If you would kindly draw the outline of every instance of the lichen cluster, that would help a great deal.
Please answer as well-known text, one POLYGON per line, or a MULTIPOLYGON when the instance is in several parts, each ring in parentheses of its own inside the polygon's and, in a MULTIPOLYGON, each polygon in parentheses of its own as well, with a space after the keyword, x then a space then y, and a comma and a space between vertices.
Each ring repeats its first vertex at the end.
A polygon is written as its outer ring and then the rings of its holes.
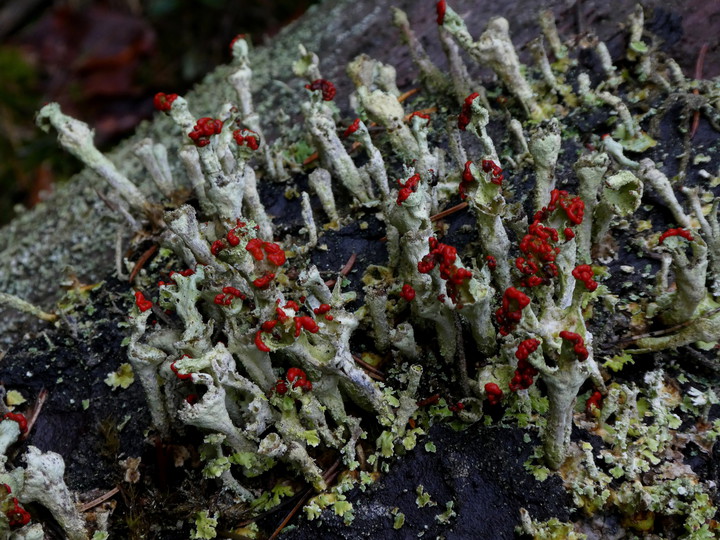
MULTIPOLYGON (((271 139, 253 105, 251 48, 241 36, 232 43, 235 71, 228 79, 236 98, 208 117, 197 118, 185 98, 159 93, 155 107, 171 116, 185 142, 174 156, 159 142, 144 139, 135 149, 157 191, 145 194, 93 146, 91 129, 49 104, 37 115, 40 126, 56 128, 61 144, 112 186, 118 211, 134 227, 144 227, 161 246, 159 272, 140 271, 129 323, 128 359, 145 392, 154 427, 163 439, 195 428, 203 434, 204 477, 217 478, 230 497, 267 509, 289 493, 283 484, 262 492, 254 480, 283 463, 320 493, 328 489, 329 470, 342 464, 364 488, 391 456, 412 448, 431 423, 447 416, 465 422, 503 418, 500 422, 540 428, 543 443, 530 467, 539 476, 559 469, 576 501, 590 515, 616 509, 634 530, 651 529, 653 515, 680 515, 687 534, 700 539, 718 533, 708 489, 678 457, 678 406, 688 416, 703 419, 717 399, 710 388, 695 389, 690 403, 670 391, 661 369, 646 373, 643 388, 610 377, 632 357, 605 355, 593 334, 593 313, 613 310, 622 303, 605 267, 615 254, 605 245, 616 224, 629 222, 649 191, 666 207, 675 223, 667 232, 647 230, 636 242, 662 261, 655 288, 636 314, 670 332, 635 339, 632 353, 667 350, 692 343, 715 344, 720 336, 720 228, 717 211, 720 201, 707 186, 667 178, 661 165, 641 155, 657 143, 644 131, 662 110, 637 107, 698 88, 707 98, 700 110, 714 124, 720 92, 717 82, 687 81, 674 61, 643 41, 643 12, 636 10, 622 72, 614 65, 602 41, 590 46, 603 74, 586 73, 558 35, 551 14, 539 17, 550 56, 539 38, 531 47, 535 67, 521 66, 504 19, 495 17, 476 41, 458 14, 438 1, 438 31, 449 66, 449 76, 432 63, 400 10, 393 16, 436 103, 417 111, 408 110, 391 66, 362 55, 348 65, 355 115, 346 117, 334 103, 335 87, 322 77, 318 56, 302 47, 293 71, 308 82, 298 100, 305 133, 271 139), (325 232, 351 224, 363 212, 384 222, 388 261, 365 270, 363 291, 348 290, 344 273, 328 281, 310 261, 325 232), (303 177, 309 187, 300 194, 303 235, 276 238, 278 227, 263 205, 257 182, 282 184, 303 177), (457 196, 473 217, 478 241, 458 250, 437 216, 457 196), (459 403, 438 400, 429 414, 419 399, 425 373, 440 374, 461 394, 459 403), (573 126, 579 115, 603 110, 607 132, 591 134, 580 147, 573 126), (392 378, 380 383, 377 369, 353 353, 361 336, 370 357, 390 360, 392 378), (469 74, 464 58, 494 70, 501 86, 488 90, 469 74), (573 423, 601 436, 603 449, 570 442, 573 423), (574 152, 571 179, 559 186, 557 170, 563 152, 574 152), (315 152, 300 158, 286 150, 302 146, 315 152), (184 175, 171 174, 170 159, 182 163, 184 175), (588 396, 587 407, 576 405, 580 394, 588 396), (327 454, 339 462, 328 468, 327 454)), ((315 496, 305 508, 312 519, 328 506, 350 523, 353 509, 342 494, 354 484, 348 475, 331 491, 315 496)), ((524 513, 522 530, 537 537, 573 537, 572 525, 556 522, 538 523, 524 513)), ((199 516, 194 538, 213 537, 218 516, 205 512, 199 516)), ((709 448, 719 426, 704 422, 687 436, 709 448)), ((399 510, 393 525, 403 526, 399 510)))

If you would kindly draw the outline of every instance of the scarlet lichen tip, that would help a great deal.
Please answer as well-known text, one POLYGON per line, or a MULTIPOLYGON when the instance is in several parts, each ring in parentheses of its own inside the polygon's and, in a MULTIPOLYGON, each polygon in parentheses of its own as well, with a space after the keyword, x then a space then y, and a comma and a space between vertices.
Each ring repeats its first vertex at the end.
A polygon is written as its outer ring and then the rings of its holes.
POLYGON ((470 122, 472 114, 472 104, 475 99, 479 97, 479 93, 475 92, 465 98, 463 106, 460 114, 458 118, 458 129, 465 131, 467 126, 470 122))
POLYGON ((577 266, 572 272, 573 277, 584 284, 588 291, 592 292, 596 290, 598 286, 598 284, 593 278, 594 275, 592 267, 586 264, 577 266))
POLYGON ((684 238, 689 241, 693 241, 695 239, 690 232, 684 229, 680 228, 671 228, 661 234, 658 243, 659 245, 663 243, 666 238, 673 236, 678 236, 684 238))
POLYGON ((530 302, 530 298, 519 290, 513 287, 508 287, 503 295, 502 305, 496 312, 496 317, 500 327, 499 330, 500 334, 504 336, 509 334, 522 319, 522 311, 530 302))
POLYGON ((254 286, 259 289, 264 289, 268 287, 273 279, 275 278, 275 274, 269 272, 258 278, 253 281, 254 286))
POLYGON ((218 134, 222 131, 223 123, 222 121, 208 117, 204 117, 199 119, 193 129, 188 135, 188 136, 197 147, 203 147, 210 143, 210 137, 214 135, 218 134))
POLYGON ((439 0, 436 5, 437 19, 437 25, 443 25, 447 7, 446 0, 439 0))
POLYGON ((586 413, 591 416, 594 412, 594 411, 601 408, 602 404, 602 395, 600 391, 595 390, 592 394, 586 401, 586 413))
POLYGON ((408 118, 408 122, 411 123, 413 118, 416 117, 421 118, 428 121, 429 124, 430 118, 429 114, 424 113, 419 111, 415 111, 410 114, 408 118))
POLYGON ((459 194, 462 200, 465 200, 467 196, 467 191, 469 186, 475 179, 471 168, 473 164, 472 160, 468 160, 465 164, 458 189, 459 194))
POLYGON ((313 334, 319 332, 319 326, 312 317, 308 316, 298 316, 294 317, 295 331, 294 337, 299 337, 302 330, 305 330, 313 334))
POLYGON ((400 296, 404 299, 409 302, 413 300, 417 294, 412 286, 408 284, 404 284, 401 291, 400 296))
POLYGON ((13 497, 12 500, 13 507, 6 510, 5 514, 8 519, 8 523, 10 527, 17 527, 25 525, 31 520, 31 516, 26 510, 21 507, 17 498, 13 497))
POLYGON ((152 308, 152 302, 146 299, 141 291, 137 291, 134 293, 136 305, 141 312, 144 312, 152 308))
POLYGON ((562 331, 559 333, 559 337, 564 340, 568 341, 574 344, 573 350, 577 356, 579 361, 583 361, 587 359, 589 355, 588 351, 584 344, 584 339, 578 334, 573 332, 567 331, 562 331))
POLYGON ((3 419, 6 420, 10 420, 16 422, 20 428, 20 432, 23 434, 27 433, 28 426, 27 425, 27 420, 24 415, 20 413, 15 413, 9 412, 4 414, 3 419))
POLYGON ((306 85, 305 84, 305 88, 313 91, 321 91, 322 95, 322 99, 325 101, 331 101, 335 97, 336 93, 336 89, 332 82, 324 79, 318 79, 306 85))
POLYGON ((159 111, 168 112, 172 109, 172 104, 178 96, 177 94, 166 94, 159 91, 154 97, 153 102, 154 108, 159 111))
POLYGON ((492 160, 488 160, 484 159, 481 163, 482 168, 483 172, 490 174, 490 179, 491 183, 498 185, 502 185, 502 181, 504 180, 503 169, 497 164, 492 160))
MULTIPOLYGON (((180 373, 178 369, 175 364, 177 363, 173 361, 170 365, 170 367, 171 371, 176 375, 178 379, 183 380, 188 380, 192 379, 192 374, 190 373, 180 373)), ((187 355, 184 355, 183 358, 187 357, 187 355)))
POLYGON ((398 180, 398 184, 402 187, 400 188, 396 202, 400 206, 413 193, 416 191, 420 181, 420 174, 414 174, 403 183, 402 184, 402 180, 398 180))
POLYGON ((317 315, 322 315, 327 313, 331 310, 331 306, 328 304, 321 304, 319 307, 314 309, 313 312, 317 315))
POLYGON ((235 129, 232 133, 234 139, 238 146, 246 146, 255 152, 259 147, 260 141, 259 137, 257 133, 251 130, 247 129, 235 129))
POLYGON ((263 331, 262 330, 258 330, 255 335, 255 337, 254 342, 257 349, 263 352, 270 352, 271 349, 264 343, 262 339, 262 335, 263 331))
POLYGON ((485 383, 484 387, 488 401, 491 405, 495 405, 499 404, 503 396, 503 393, 499 386, 495 383, 485 383))
POLYGON ((219 253, 223 250, 227 248, 227 246, 224 239, 218 239, 211 244, 211 252, 214 256, 218 256, 219 253))
POLYGON ((356 132, 360 125, 360 118, 356 118, 348 127, 344 132, 343 134, 343 138, 347 138, 348 137, 352 134, 356 132))

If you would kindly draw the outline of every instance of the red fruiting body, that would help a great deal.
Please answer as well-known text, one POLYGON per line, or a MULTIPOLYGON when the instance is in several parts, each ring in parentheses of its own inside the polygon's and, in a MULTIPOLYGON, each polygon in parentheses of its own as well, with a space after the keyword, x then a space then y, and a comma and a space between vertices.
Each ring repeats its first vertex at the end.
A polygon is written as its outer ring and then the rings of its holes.
MULTIPOLYGON (((518 312, 526 307, 531 302, 528 296, 513 287, 509 287, 505 292, 503 296, 503 309, 509 313, 518 312), (512 310, 509 308, 516 305, 518 309, 512 310)), ((521 317, 517 317, 518 321, 521 317)))
POLYGON ((288 390, 288 387, 286 381, 282 379, 278 379, 273 389, 277 394, 282 395, 286 394, 288 390))
POLYGON ((231 247, 233 247, 237 246, 240 242, 240 238, 236 235, 235 230, 236 229, 230 229, 226 235, 226 239, 228 243, 231 247))
POLYGON ((195 404, 198 400, 199 399, 199 395, 195 393, 190 393, 192 394, 187 395, 185 399, 186 402, 191 405, 195 404))
POLYGON ((263 352, 270 352, 270 348, 263 342, 262 337, 262 330, 258 330, 255 335, 255 340, 254 340, 256 348, 259 350, 263 352))
POLYGON ((481 162, 483 172, 491 175, 490 180, 492 184, 501 185, 504 178, 503 174, 503 170, 492 160, 482 160, 482 164, 481 162))
POLYGON ((27 433, 27 421, 24 415, 20 413, 15 413, 9 412, 4 414, 3 419, 8 420, 15 421, 18 425, 22 434, 27 433))
MULTIPOLYGON (((300 388, 305 391, 312 391, 312 383, 307 379, 307 375, 302 369, 293 367, 288 370, 286 376, 286 380, 291 383, 293 388, 300 388)), ((287 389, 287 385, 285 388, 287 389)))
POLYGON ((268 333, 272 331, 275 327, 279 321, 277 320, 269 320, 262 323, 261 328, 262 332, 268 333))
POLYGON ((253 284, 256 288, 263 289, 267 288, 275 277, 275 273, 265 273, 262 277, 258 278, 253 281, 253 284))
POLYGON ((479 93, 475 92, 466 97, 460 114, 458 118, 458 128, 463 131, 465 131, 468 124, 470 123, 472 111, 472 104, 475 99, 479 97, 479 93))
POLYGON ((259 147, 259 137, 257 133, 251 130, 247 129, 237 129, 232 132, 233 138, 239 147, 246 146, 255 152, 259 147))
POLYGON ((219 253, 223 250, 227 248, 227 246, 224 239, 218 239, 213 242, 211 246, 211 252, 214 256, 218 256, 219 253))
POLYGON ((204 117, 199 119, 193 129, 188 135, 197 147, 203 147, 210 143, 210 137, 221 132, 223 125, 222 121, 207 117, 204 117))
POLYGON ((249 240, 244 249, 249 252, 257 261, 263 260, 264 256, 262 251, 262 247, 264 242, 261 239, 256 238, 249 240))
POLYGON ((278 244, 266 242, 262 245, 267 255, 268 260, 272 263, 277 266, 283 265, 286 261, 286 257, 284 251, 278 244))
POLYGON ((558 275, 558 268, 554 262, 560 249, 554 245, 559 239, 557 230, 543 225, 537 219, 529 226, 528 231, 519 244, 519 248, 524 256, 516 258, 515 264, 517 269, 527 276, 521 283, 522 286, 533 287, 546 283, 558 275))
POLYGON ((401 291, 400 296, 409 302, 411 301, 415 298, 416 294, 416 293, 412 286, 408 284, 404 284, 401 291))
POLYGON ((165 112, 169 112, 172 108, 172 104, 178 96, 177 94, 167 94, 160 92, 154 96, 153 103, 155 109, 161 111, 165 112))
POLYGON ((465 164, 458 190, 460 196, 462 200, 465 200, 467 196, 467 191, 469 186, 475 179, 472 173, 471 169, 472 161, 468 160, 465 164))
POLYGON ((222 305, 226 306, 231 305, 232 300, 232 296, 227 296, 221 293, 216 295, 214 299, 214 303, 218 305, 222 305))
POLYGON ((344 132, 343 134, 343 138, 347 138, 348 137, 352 134, 356 132, 360 125, 360 119, 356 118, 344 132))
POLYGON ((570 197, 567 191, 555 189, 551 191, 551 199, 548 205, 534 215, 534 222, 545 221, 549 218, 551 213, 560 208, 564 210, 568 219, 571 223, 576 225, 582 223, 584 214, 584 203, 580 197, 570 197))
POLYGON ((31 519, 29 512, 28 512, 20 506, 18 499, 13 497, 12 501, 13 507, 7 510, 5 514, 8 520, 9 527, 16 527, 26 525, 31 519))
POLYGON ((527 360, 530 354, 536 351, 540 344, 539 340, 530 338, 532 339, 527 339, 520 343, 516 351, 515 355, 518 360, 527 360))
POLYGON ((410 195, 416 191, 420 180, 420 174, 415 174, 406 180, 403 185, 402 180, 398 180, 398 184, 399 184, 401 188, 396 201, 398 205, 401 205, 410 195))
POLYGON ((572 272, 573 277, 577 280, 583 282, 588 291, 592 292, 596 290, 598 286, 597 282, 593 280, 594 274, 591 265, 584 264, 576 267, 572 272))
POLYGON ((264 259, 263 249, 264 250, 269 261, 276 266, 280 266, 286 262, 286 257, 283 249, 276 243, 265 242, 257 238, 253 238, 246 245, 245 249, 252 254, 255 259, 259 261, 264 259))
POLYGON ((462 411, 465 407, 464 403, 460 402, 455 403, 457 404, 449 405, 449 410, 455 413, 462 411))
MULTIPOLYGON (((190 373, 180 373, 174 362, 173 361, 170 365, 170 367, 171 371, 176 375, 178 379, 184 380, 188 380, 192 378, 192 374, 190 373)), ((186 357, 186 354, 185 356, 182 357, 186 357)))
POLYGON ((594 409, 600 409, 602 406, 602 393, 596 390, 586 401, 586 413, 591 415, 594 409))
POLYGON ((440 25, 444 24, 444 19, 446 11, 446 0, 439 0, 436 5, 437 17, 437 24, 440 25))
POLYGON ((446 281, 448 294, 453 301, 460 308, 461 304, 458 303, 459 289, 473 274, 467 269, 456 267, 455 263, 457 256, 457 251, 454 247, 441 243, 435 237, 431 237, 427 240, 431 251, 418 262, 418 271, 421 273, 428 273, 434 269, 439 263, 440 277, 446 281))
POLYGON ((223 293, 231 295, 237 298, 239 298, 243 300, 247 297, 240 291, 236 288, 228 286, 227 286, 222 289, 223 293))
POLYGON ((136 305, 141 312, 144 312, 152 308, 152 302, 146 299, 141 291, 135 291, 135 301, 136 305))
POLYGON ((515 327, 520 321, 522 317, 522 311, 530 302, 530 298, 520 291, 513 287, 509 287, 503 294, 502 305, 496 312, 496 317, 500 326, 499 330, 500 334, 504 336, 513 331, 515 327))
POLYGON ((578 334, 573 332, 567 331, 562 331, 559 333, 559 337, 574 344, 574 348, 573 349, 578 358, 581 362, 587 359, 589 355, 588 351, 584 344, 584 339, 578 334))
MULTIPOLYGON (((180 275, 184 277, 188 277, 195 274, 195 272, 193 269, 189 269, 189 268, 185 270, 179 272, 180 275)), ((172 277, 172 273, 171 272, 170 277, 172 277)))
POLYGON ((276 314, 279 322, 283 323, 289 318, 286 314, 281 308, 277 307, 276 310, 276 314))
POLYGON ((412 122, 412 118, 415 117, 421 118, 427 120, 429 124, 430 117, 429 115, 418 111, 414 111, 416 112, 412 112, 408 118, 408 122, 412 122))
POLYGON ((290 300, 285 304, 284 308, 287 309, 291 309, 295 311, 299 311, 300 309, 299 305, 294 301, 290 300))
POLYGON ((317 315, 319 315, 327 313, 330 311, 331 307, 329 304, 321 304, 319 307, 314 309, 313 312, 317 315))
POLYGON ((694 239, 691 233, 685 229, 679 228, 672 228, 663 233, 662 233, 659 239, 659 244, 662 244, 666 238, 673 236, 679 236, 689 241, 693 241, 694 239))
POLYGON ((297 379, 306 379, 306 375, 304 371, 299 368, 293 367, 288 369, 286 376, 286 378, 289 382, 293 382, 297 379))
POLYGON ((497 264, 496 260, 494 256, 488 255, 486 258, 488 269, 493 270, 496 268, 497 264))
POLYGON ((294 317, 295 331, 294 335, 296 338, 300 336, 301 330, 305 330, 311 333, 316 333, 319 331, 319 327, 313 318, 308 316, 298 316, 294 317))
POLYGON ((245 39, 246 35, 247 34, 242 33, 237 35, 231 40, 229 47, 231 52, 232 52, 234 45, 238 40, 245 39))
POLYGON ((509 383, 509 387, 511 391, 515 392, 521 389, 528 389, 533 383, 533 377, 537 375, 538 371, 528 362, 529 355, 536 351, 540 344, 538 339, 527 339, 520 343, 516 351, 515 355, 518 360, 518 364, 513 377, 509 383))
POLYGON ((324 318, 328 321, 333 321, 334 319, 334 317, 333 316, 328 314, 327 316, 326 314, 324 318))
POLYGON ((222 293, 215 296, 214 302, 215 304, 228 306, 232 304, 233 297, 238 298, 245 301, 246 297, 241 291, 236 288, 227 286, 222 289, 222 293))
POLYGON ((328 81, 324 79, 318 79, 309 84, 305 85, 305 88, 314 91, 318 91, 318 90, 322 92, 322 99, 325 101, 331 101, 335 97, 336 93, 335 87, 332 82, 328 81))
POLYGON ((491 405, 497 405, 501 400, 503 396, 503 393, 499 386, 495 383, 485 383, 484 387, 488 400, 491 405))
POLYGON ((575 234, 570 227, 566 227, 563 232, 566 240, 567 242, 575 237, 575 234))
MULTIPOLYGON (((245 227, 247 225, 238 219, 236 227, 229 230, 226 236, 226 239, 229 245, 234 247, 240 244, 240 239, 237 235, 236 231, 245 227)), ((244 231, 240 234, 245 235, 244 231)))

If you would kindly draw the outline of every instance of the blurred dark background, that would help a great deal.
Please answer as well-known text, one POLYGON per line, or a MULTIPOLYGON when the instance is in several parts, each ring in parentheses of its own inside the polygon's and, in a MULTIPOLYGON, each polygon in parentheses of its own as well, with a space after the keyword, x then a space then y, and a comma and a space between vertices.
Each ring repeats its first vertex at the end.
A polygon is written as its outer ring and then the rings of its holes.
POLYGON ((35 127, 33 119, 36 111, 46 102, 58 101, 65 112, 90 124, 96 130, 96 145, 105 150, 131 132, 138 122, 153 115, 152 98, 157 91, 183 93, 217 65, 230 61, 229 42, 239 33, 248 34, 255 45, 264 43, 284 26, 300 17, 314 0, 3 0, 0 4, 0 226, 12 220, 15 205, 33 206, 58 183, 64 181, 80 169, 80 164, 59 150, 54 135, 45 135, 35 127))

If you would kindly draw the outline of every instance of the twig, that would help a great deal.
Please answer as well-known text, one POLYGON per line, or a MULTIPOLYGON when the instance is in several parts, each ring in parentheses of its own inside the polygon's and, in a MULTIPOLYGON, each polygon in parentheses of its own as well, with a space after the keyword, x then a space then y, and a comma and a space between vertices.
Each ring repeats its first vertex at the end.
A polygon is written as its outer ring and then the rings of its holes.
POLYGON ((81 506, 79 510, 82 514, 87 511, 104 502, 112 497, 119 492, 119 487, 116 486, 112 489, 104 494, 89 502, 81 506))
POLYGON ((20 440, 25 440, 29 435, 37 419, 46 400, 48 395, 48 391, 44 388, 42 388, 39 393, 37 398, 34 404, 30 414, 27 419, 27 430, 20 438, 20 440))
POLYGON ((416 404, 419 407, 436 404, 439 400, 440 399, 440 395, 436 393, 429 397, 422 400, 417 401, 416 404))
POLYGON ((452 214, 460 211, 468 207, 468 203, 466 201, 452 207, 442 211, 430 217, 431 222, 437 221, 452 214))
POLYGON ((421 90, 418 88, 414 88, 412 89, 407 91, 402 94, 397 98, 398 102, 402 103, 410 97, 419 92, 421 90))
POLYGON ((357 253, 353 252, 346 263, 339 272, 344 276, 346 276, 349 274, 353 267, 357 259, 357 253))
MULTIPOLYGON (((353 252, 345 264, 338 273, 346 277, 352 269, 357 259, 357 254, 353 252)), ((329 287, 333 287, 337 281, 336 279, 333 279, 325 281, 325 285, 329 287)))
MULTIPOLYGON (((701 46, 696 63, 694 76, 695 80, 700 80, 702 77, 705 57, 708 49, 708 44, 706 42, 701 46)), ((689 136, 691 140, 694 136, 699 126, 700 115, 700 111, 699 109, 694 112, 693 119, 689 136)), ((694 87, 693 92, 694 95, 699 95, 699 89, 694 87)))
MULTIPOLYGON (((274 540, 282 531, 309 498, 312 492, 312 488, 308 487, 301 498, 281 523, 267 540, 274 540)), ((339 459, 323 474, 323 478, 328 485, 337 474, 337 470, 340 464, 339 459)))
POLYGON ((695 318, 676 325, 671 327, 631 337, 616 341, 615 344, 626 344, 646 338, 651 337, 657 337, 672 333, 677 330, 684 328, 693 324, 702 318, 709 318, 720 312, 720 308, 716 308, 701 315, 695 318))
POLYGON ((132 283, 134 279, 139 272, 150 258, 158 249, 158 245, 154 244, 144 252, 137 262, 134 266, 132 271, 129 276, 128 281, 132 283))
POLYGON ((356 363, 357 363, 367 371, 370 377, 383 382, 385 381, 385 375, 380 371, 373 366, 364 361, 356 355, 352 355, 352 356, 356 363))

